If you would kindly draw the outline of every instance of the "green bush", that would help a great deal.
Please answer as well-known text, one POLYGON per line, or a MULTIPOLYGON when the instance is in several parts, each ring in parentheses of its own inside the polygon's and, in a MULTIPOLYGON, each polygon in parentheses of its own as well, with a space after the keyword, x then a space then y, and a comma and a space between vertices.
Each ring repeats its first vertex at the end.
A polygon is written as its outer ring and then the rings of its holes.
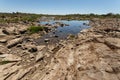
POLYGON ((44 27, 42 26, 32 26, 28 28, 28 31, 31 33, 38 33, 39 31, 43 31, 44 29, 44 27))

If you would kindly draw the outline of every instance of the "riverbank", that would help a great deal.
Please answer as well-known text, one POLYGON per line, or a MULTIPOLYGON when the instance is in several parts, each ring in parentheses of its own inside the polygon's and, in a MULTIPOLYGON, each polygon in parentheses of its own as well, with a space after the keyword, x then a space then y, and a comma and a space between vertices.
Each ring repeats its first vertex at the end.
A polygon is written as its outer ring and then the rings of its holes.
MULTIPOLYGON (((32 35, 26 35, 24 34, 15 36, 14 29, 10 28, 10 26, 8 30, 14 30, 10 32, 8 36, 7 32, 9 31, 3 31, 4 25, 1 32, 1 29, 0 32, 0 37, 1 35, 0 42, 0 80, 59 80, 57 79, 66 80, 119 80, 120 78, 120 28, 119 23, 120 25, 120 20, 118 19, 92 19, 90 23, 91 28, 87 29, 84 30, 79 33, 77 37, 70 39, 62 41, 58 44, 45 46, 46 45, 36 45, 33 39, 34 38, 39 35, 37 33, 32 35)), ((16 27, 14 28, 19 29, 15 31, 21 32, 20 31, 21 25, 18 27, 20 28, 16 27)), ((27 26, 24 28, 27 29, 27 26)))

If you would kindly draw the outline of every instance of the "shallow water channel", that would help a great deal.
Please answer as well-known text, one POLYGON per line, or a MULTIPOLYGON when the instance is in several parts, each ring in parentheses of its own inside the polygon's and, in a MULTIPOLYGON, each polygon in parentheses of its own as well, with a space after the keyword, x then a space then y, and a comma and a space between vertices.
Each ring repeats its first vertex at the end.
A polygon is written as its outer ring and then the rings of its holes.
POLYGON ((68 35, 72 34, 73 35, 77 35, 81 30, 91 27, 85 24, 89 24, 89 21, 85 20, 87 21, 82 21, 74 20, 70 21, 64 20, 60 20, 58 21, 54 21, 44 22, 40 22, 40 24, 54 24, 56 22, 61 22, 65 24, 69 24, 68 25, 63 27, 61 26, 57 27, 56 29, 51 32, 48 33, 44 35, 38 39, 37 38, 36 42, 41 45, 48 44, 53 44, 57 43, 61 40, 67 39, 68 35), (48 41, 46 44, 45 40, 49 40, 48 41))

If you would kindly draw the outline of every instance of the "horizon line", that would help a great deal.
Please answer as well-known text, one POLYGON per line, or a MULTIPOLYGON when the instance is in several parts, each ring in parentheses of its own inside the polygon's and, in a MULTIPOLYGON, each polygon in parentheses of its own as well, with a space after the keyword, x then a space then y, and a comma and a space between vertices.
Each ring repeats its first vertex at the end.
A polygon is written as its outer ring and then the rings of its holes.
POLYGON ((32 14, 45 15, 74 15, 79 14, 83 15, 87 14, 85 15, 90 14, 101 15, 110 14, 108 13, 116 14, 120 14, 120 13, 115 13, 111 12, 105 13, 63 13, 65 14, 58 13, 60 14, 56 13, 37 13, 33 12, 35 13, 29 12, 23 12, 15 11, 11 12, 13 11, 10 12, 6 12, 0 11, 0 13, 18 13, 16 12, 26 14, 32 14))

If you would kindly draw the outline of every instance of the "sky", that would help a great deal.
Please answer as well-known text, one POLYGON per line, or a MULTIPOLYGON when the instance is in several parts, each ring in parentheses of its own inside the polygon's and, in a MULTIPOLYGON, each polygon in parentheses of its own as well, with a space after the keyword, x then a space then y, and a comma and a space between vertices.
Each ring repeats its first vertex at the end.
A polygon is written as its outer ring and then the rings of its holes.
POLYGON ((93 13, 98 14, 115 13, 120 13, 120 0, 0 0, 0 12, 20 12, 29 13, 46 14, 86 14, 93 13))

